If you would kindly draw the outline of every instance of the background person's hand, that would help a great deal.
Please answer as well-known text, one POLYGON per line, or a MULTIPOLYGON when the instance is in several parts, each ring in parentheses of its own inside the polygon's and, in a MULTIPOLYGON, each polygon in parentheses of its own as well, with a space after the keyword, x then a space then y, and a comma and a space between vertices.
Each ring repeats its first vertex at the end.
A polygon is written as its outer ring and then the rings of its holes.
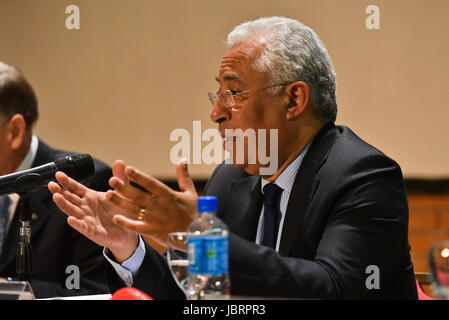
MULTIPOLYGON (((114 223, 113 216, 117 214, 126 214, 123 209, 117 206, 112 202, 108 200, 107 194, 113 191, 103 192, 99 192, 88 188, 72 179, 62 172, 57 172, 55 176, 60 185, 54 182, 50 182, 48 186, 49 190, 53 193, 53 199, 57 206, 69 216, 67 220, 69 225, 99 245, 109 248, 119 264, 130 257, 137 247, 138 243, 138 238, 137 234, 114 223)), ((121 161, 115 161, 113 168, 113 173, 116 177, 126 180, 124 173, 125 164, 121 161)), ((122 199, 123 203, 128 200, 122 199)))
POLYGON ((177 231, 186 231, 190 223, 199 216, 196 209, 197 195, 193 182, 189 174, 186 161, 181 161, 176 168, 177 177, 180 190, 179 192, 172 189, 158 180, 128 165, 123 171, 127 179, 134 181, 147 191, 143 191, 133 186, 125 179, 115 176, 110 179, 110 184, 115 190, 107 194, 110 201, 122 208, 124 212, 132 212, 134 207, 140 208, 134 211, 134 216, 115 215, 113 219, 116 223, 128 229, 146 236, 160 244, 165 246, 167 242, 169 233, 177 231), (140 209, 144 209, 145 213, 140 215, 140 209))

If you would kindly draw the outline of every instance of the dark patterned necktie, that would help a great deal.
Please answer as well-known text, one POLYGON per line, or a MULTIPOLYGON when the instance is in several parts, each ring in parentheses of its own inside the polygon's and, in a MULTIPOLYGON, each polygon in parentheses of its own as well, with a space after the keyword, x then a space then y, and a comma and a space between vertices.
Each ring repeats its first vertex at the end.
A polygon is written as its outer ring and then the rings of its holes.
POLYGON ((7 196, 1 196, 0 199, 0 257, 1 257, 4 239, 5 239, 7 231, 6 228, 8 223, 9 215, 9 210, 8 210, 10 203, 10 198, 7 196))
POLYGON ((263 187, 264 195, 264 200, 263 235, 262 239, 261 244, 275 249, 280 220, 281 216, 280 207, 280 196, 282 192, 282 188, 273 183, 269 183, 263 187))

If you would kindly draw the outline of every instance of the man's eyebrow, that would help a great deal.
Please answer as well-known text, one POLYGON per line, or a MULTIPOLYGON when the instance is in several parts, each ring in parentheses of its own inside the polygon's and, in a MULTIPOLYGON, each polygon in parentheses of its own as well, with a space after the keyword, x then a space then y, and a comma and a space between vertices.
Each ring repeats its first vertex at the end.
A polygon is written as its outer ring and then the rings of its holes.
MULTIPOLYGON (((236 75, 228 75, 230 76, 225 76, 223 79, 223 80, 228 81, 233 81, 242 82, 240 78, 236 75)), ((218 76, 214 79, 218 82, 220 82, 220 80, 218 76)))

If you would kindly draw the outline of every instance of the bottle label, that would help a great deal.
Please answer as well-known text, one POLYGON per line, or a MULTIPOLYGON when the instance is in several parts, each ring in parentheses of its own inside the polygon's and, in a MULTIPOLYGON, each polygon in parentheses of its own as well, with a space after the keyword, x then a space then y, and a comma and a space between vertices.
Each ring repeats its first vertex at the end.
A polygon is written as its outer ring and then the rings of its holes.
POLYGON ((228 273, 229 265, 228 246, 229 248, 228 237, 224 236, 200 236, 198 237, 193 237, 188 239, 189 272, 193 274, 223 274, 228 273))
POLYGON ((202 260, 201 258, 203 249, 202 246, 202 238, 200 237, 195 237, 193 238, 189 238, 187 247, 188 252, 189 268, 189 272, 193 274, 198 274, 202 273, 202 260))

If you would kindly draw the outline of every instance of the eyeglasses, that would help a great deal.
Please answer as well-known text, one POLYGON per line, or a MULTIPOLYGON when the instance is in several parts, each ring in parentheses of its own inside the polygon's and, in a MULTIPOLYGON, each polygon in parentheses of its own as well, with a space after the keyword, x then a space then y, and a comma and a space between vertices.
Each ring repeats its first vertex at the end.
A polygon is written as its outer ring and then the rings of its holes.
POLYGON ((285 86, 291 83, 281 83, 283 84, 278 84, 271 86, 265 87, 260 89, 250 90, 241 91, 229 90, 225 90, 222 92, 210 92, 208 93, 208 97, 213 107, 217 101, 219 97, 221 102, 227 107, 232 107, 235 105, 235 101, 234 97, 236 97, 242 94, 248 93, 251 92, 255 92, 276 87, 285 86))

